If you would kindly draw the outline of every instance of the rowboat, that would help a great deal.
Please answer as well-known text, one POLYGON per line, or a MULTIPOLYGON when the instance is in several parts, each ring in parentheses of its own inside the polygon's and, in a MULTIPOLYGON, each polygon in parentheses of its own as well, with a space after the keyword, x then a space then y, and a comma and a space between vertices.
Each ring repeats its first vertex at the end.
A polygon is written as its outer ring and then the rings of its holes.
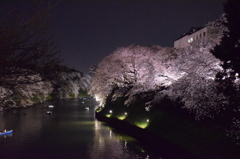
POLYGON ((52 112, 50 111, 45 112, 49 115, 52 115, 52 112))
POLYGON ((6 130, 2 132, 0 132, 0 135, 5 135, 10 134, 14 131, 12 130, 7 130, 9 131, 6 130))

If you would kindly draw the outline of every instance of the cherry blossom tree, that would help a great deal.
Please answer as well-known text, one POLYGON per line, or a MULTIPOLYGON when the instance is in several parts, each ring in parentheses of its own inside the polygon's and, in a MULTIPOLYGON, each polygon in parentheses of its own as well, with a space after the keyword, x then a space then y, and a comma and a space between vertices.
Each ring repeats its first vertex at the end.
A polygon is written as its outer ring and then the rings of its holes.
POLYGON ((191 43, 189 47, 182 49, 178 49, 177 59, 173 63, 178 66, 178 67, 183 76, 181 79, 170 85, 168 89, 156 96, 155 101, 160 100, 166 95, 173 101, 180 100, 184 108, 195 114, 195 118, 198 120, 208 117, 213 119, 219 112, 224 110, 228 102, 227 98, 222 92, 218 92, 218 84, 215 80, 218 73, 223 71, 223 68, 221 66, 222 62, 213 55, 212 56, 211 50, 220 42, 223 32, 227 29, 220 23, 225 19, 223 14, 219 19, 213 22, 208 22, 210 23, 206 25, 211 29, 209 30, 214 32, 214 36, 207 36, 196 41, 191 43))
POLYGON ((156 89, 157 87, 170 84, 172 81, 176 80, 182 76, 178 71, 178 68, 174 65, 170 63, 176 59, 176 55, 173 48, 165 48, 158 46, 144 47, 132 45, 125 48, 119 48, 112 54, 103 59, 99 65, 94 77, 92 81, 92 88, 89 94, 95 95, 99 99, 101 99, 101 103, 104 104, 104 101, 113 89, 115 87, 131 87, 131 90, 126 94, 130 96, 142 91, 146 91, 156 89))

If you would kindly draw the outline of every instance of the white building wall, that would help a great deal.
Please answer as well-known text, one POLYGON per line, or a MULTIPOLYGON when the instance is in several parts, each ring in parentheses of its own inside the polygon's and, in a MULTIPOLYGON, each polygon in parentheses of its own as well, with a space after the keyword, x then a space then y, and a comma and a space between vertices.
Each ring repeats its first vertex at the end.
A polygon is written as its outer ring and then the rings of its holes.
POLYGON ((203 28, 189 35, 187 35, 179 39, 174 42, 174 48, 184 48, 189 46, 191 42, 192 42, 199 39, 204 37, 208 35, 208 28, 206 27, 203 28))

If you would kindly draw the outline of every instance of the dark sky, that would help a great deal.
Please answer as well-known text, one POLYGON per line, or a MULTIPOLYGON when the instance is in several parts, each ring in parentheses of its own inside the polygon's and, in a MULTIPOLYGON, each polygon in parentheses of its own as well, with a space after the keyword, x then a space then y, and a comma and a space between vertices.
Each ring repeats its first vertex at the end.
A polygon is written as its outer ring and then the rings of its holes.
MULTIPOLYGON (((52 9, 53 21, 50 31, 53 36, 54 36, 56 44, 60 49, 64 64, 81 71, 87 73, 89 68, 92 64, 96 64, 101 61, 101 59, 110 54, 118 48, 133 44, 144 45, 156 45, 173 47, 173 42, 185 32, 186 32, 193 26, 201 26, 216 19, 223 11, 223 3, 226 0, 60 0, 58 4, 52 9)), ((34 2, 30 0, 21 0, 21 7, 25 3, 34 2)), ((7 4, 8 6, 9 0, 1 1, 0 4, 7 4)))

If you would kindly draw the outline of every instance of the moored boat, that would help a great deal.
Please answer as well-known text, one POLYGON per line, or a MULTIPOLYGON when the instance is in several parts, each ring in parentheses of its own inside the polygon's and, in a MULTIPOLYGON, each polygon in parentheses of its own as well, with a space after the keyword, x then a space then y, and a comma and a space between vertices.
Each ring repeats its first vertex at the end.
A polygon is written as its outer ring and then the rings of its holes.
POLYGON ((10 134, 14 131, 12 130, 7 130, 5 129, 4 131, 0 132, 0 135, 3 135, 10 134))
POLYGON ((52 115, 52 112, 50 111, 45 112, 49 115, 52 115))

